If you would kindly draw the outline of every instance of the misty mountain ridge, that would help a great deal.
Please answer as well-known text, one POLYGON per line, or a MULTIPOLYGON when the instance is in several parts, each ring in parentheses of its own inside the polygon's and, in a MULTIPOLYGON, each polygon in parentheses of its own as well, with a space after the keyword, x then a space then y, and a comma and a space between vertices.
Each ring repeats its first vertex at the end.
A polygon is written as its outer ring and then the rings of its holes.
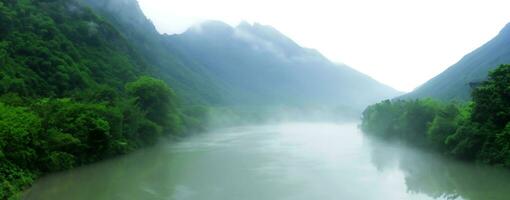
POLYGON ((244 22, 235 27, 219 21, 207 21, 193 26, 183 33, 168 36, 169 45, 173 46, 182 52, 185 56, 202 64, 214 75, 216 80, 222 80, 225 84, 230 86, 231 96, 227 97, 232 103, 239 102, 246 102, 250 104, 272 104, 341 106, 350 105, 361 107, 379 100, 392 97, 399 94, 396 90, 384 85, 361 73, 345 65, 334 64, 316 50, 304 48, 274 28, 257 23, 251 24, 244 22))
POLYGON ((400 97, 406 99, 425 98, 430 97, 443 100, 454 100, 465 101, 470 99, 471 85, 478 83, 487 79, 488 72, 496 68, 500 65, 510 63, 510 22, 500 31, 498 35, 488 42, 465 56, 459 61, 438 75, 417 88, 413 91, 400 97))
POLYGON ((240 41, 243 41, 250 45, 253 50, 262 52, 273 53, 277 56, 288 59, 303 59, 303 57, 313 58, 317 58, 317 60, 323 60, 327 59, 316 50, 302 47, 292 40, 284 35, 272 26, 264 25, 256 22, 252 25, 246 21, 242 21, 238 26, 232 27, 224 22, 211 20, 196 24, 189 28, 184 34, 195 34, 204 37, 200 34, 207 34, 211 37, 229 36, 240 41))
POLYGON ((274 28, 256 23, 252 24, 245 22, 233 27, 219 21, 208 21, 192 26, 184 33, 171 35, 159 34, 153 24, 143 13, 136 0, 83 0, 102 16, 110 21, 128 40, 152 67, 154 75, 166 80, 176 91, 185 103, 230 106, 321 106, 328 107, 332 106, 355 107, 360 110, 365 106, 385 98, 394 97, 400 93, 345 65, 334 64, 316 50, 304 48, 274 28))

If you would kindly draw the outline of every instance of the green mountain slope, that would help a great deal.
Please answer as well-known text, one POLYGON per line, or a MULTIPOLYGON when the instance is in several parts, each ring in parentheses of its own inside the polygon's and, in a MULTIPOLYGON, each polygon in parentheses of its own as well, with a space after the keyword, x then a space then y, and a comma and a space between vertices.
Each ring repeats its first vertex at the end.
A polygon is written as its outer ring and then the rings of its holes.
POLYGON ((159 34, 150 20, 147 19, 140 8, 136 0, 81 0, 85 3, 89 5, 98 13, 113 24, 144 59, 147 63, 154 67, 153 74, 165 80, 175 89, 177 94, 183 98, 183 103, 188 104, 218 104, 222 102, 222 98, 220 92, 223 88, 216 80, 212 80, 211 77, 202 66, 192 60, 185 59, 176 51, 170 46, 165 44, 164 40, 164 35, 159 34))
POLYGON ((133 151, 138 148, 154 144, 160 135, 167 134, 177 135, 182 133, 186 124, 197 123, 192 117, 183 115, 176 96, 171 88, 164 82, 148 76, 155 71, 111 24, 98 16, 88 7, 75 0, 26 0, 12 1, 0 1, 0 199, 19 199, 22 192, 37 178, 48 173, 69 169, 133 151))
POLYGON ((115 28, 92 13, 90 9, 83 7, 74 1, 47 1, 37 2, 26 0, 22 1, 5 1, 0 4, 1 19, 0 38, 0 94, 11 92, 26 96, 53 96, 57 97, 70 95, 78 91, 103 84, 118 88, 123 87, 126 82, 134 80, 139 75, 147 71, 147 66, 115 28))
POLYGON ((335 64, 331 62, 315 50, 302 47, 272 27, 255 24, 242 23, 235 28, 221 22, 210 21, 194 26, 183 34, 168 36, 168 44, 182 51, 185 56, 204 65, 210 74, 224 85, 230 86, 231 93, 225 97, 232 104, 240 104, 255 105, 259 104, 272 105, 317 106, 350 106, 359 108, 382 99, 392 97, 400 93, 345 65, 335 64))
POLYGON ((403 96, 402 98, 422 98, 431 97, 443 100, 460 100, 462 101, 470 99, 471 88, 470 87, 470 83, 476 83, 487 79, 488 72, 502 64, 510 63, 510 24, 508 24, 496 37, 479 48, 468 54, 457 63, 416 89, 410 93, 403 96))

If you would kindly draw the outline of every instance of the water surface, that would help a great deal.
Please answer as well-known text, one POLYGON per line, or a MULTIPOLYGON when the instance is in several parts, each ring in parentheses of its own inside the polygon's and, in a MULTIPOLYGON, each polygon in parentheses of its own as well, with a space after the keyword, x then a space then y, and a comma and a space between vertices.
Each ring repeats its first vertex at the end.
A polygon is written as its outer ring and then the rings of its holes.
POLYGON ((364 137, 357 128, 356 124, 308 123, 288 123, 284 124, 238 127, 218 130, 192 137, 181 142, 173 143, 165 143, 153 148, 143 150, 124 157, 42 178, 26 193, 26 199, 61 200, 113 199, 126 200, 150 199, 159 200, 295 200, 382 199, 460 199, 487 200, 510 199, 510 173, 505 170, 452 161, 439 156, 420 152, 392 144, 388 144, 364 137))

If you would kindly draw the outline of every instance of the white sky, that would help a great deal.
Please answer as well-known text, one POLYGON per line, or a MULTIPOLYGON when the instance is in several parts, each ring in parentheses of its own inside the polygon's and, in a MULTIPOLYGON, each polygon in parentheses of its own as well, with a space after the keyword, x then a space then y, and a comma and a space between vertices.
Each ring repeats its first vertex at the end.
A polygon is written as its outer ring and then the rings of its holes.
POLYGON ((242 20, 271 25, 303 46, 317 49, 334 62, 344 63, 384 83, 402 91, 409 91, 433 77, 457 61, 463 56, 494 37, 510 19, 510 0, 504 0, 354 0, 187 0, 138 0, 141 6, 147 16, 153 21, 161 33, 181 33, 193 24, 206 20, 220 20, 235 26, 242 20))

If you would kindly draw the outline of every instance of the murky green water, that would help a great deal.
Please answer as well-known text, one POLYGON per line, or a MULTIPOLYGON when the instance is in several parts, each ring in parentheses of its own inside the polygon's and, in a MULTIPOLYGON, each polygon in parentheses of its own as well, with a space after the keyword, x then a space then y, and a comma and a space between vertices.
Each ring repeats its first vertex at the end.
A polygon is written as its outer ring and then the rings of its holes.
POLYGON ((177 200, 290 200, 389 199, 393 200, 406 199, 458 199, 489 200, 510 199, 510 171, 447 160, 434 155, 419 152, 394 145, 387 144, 364 138, 354 124, 308 123, 289 123, 277 125, 240 127, 220 130, 190 138, 182 142, 165 144, 120 158, 44 178, 37 182, 32 189, 27 192, 26 199, 63 200, 115 199, 124 200, 154 199, 177 200))

